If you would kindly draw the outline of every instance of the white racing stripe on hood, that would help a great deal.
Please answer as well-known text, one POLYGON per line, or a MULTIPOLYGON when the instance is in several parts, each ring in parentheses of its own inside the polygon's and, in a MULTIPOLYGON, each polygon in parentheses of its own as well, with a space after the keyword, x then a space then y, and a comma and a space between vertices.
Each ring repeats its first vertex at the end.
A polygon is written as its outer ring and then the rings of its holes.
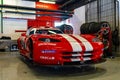
POLYGON ((93 49, 93 48, 90 42, 84 38, 78 35, 73 35, 74 37, 78 39, 84 44, 86 52, 87 51, 92 51, 93 49))
POLYGON ((82 51, 82 47, 80 45, 75 39, 70 36, 66 34, 59 34, 66 39, 70 44, 73 50, 73 52, 75 52, 82 51))

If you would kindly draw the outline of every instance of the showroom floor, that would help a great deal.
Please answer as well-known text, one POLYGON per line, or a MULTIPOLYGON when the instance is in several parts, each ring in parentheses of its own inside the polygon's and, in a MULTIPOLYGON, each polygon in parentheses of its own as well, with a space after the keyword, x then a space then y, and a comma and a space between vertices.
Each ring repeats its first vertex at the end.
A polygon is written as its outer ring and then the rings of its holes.
POLYGON ((107 61, 103 63, 95 65, 95 67, 92 66, 88 68, 89 67, 84 68, 80 67, 62 68, 45 67, 39 66, 31 67, 23 61, 21 59, 18 52, 1 52, 0 55, 0 80, 119 80, 120 76, 120 59, 119 52, 117 52, 114 54, 118 56, 114 59, 111 59, 107 58, 107 61))

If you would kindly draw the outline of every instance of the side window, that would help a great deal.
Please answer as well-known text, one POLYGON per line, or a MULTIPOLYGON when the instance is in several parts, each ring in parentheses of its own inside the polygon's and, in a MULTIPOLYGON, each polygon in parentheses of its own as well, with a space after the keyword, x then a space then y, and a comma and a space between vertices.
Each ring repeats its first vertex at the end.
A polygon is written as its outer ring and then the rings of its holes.
POLYGON ((27 30, 26 35, 28 36, 32 34, 35 34, 36 30, 36 28, 31 28, 27 30))
POLYGON ((34 34, 34 30, 33 30, 28 34, 30 35, 34 34))

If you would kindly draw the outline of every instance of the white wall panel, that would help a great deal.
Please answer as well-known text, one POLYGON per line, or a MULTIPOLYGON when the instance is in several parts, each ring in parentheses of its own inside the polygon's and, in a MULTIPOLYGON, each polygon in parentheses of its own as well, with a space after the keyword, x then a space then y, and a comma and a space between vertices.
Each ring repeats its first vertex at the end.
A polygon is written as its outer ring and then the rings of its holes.
POLYGON ((73 27, 74 31, 73 33, 76 34, 80 34, 80 27, 84 22, 85 24, 85 6, 78 8, 74 10, 74 14, 72 18, 70 18, 70 22, 73 27))
POLYGON ((18 1, 14 0, 3 0, 3 4, 8 5, 16 5, 17 3, 16 2, 18 1))
MULTIPOLYGON (((119 5, 119 32, 120 30, 120 4, 119 5)), ((120 31, 119 33, 119 38, 120 36, 120 31)), ((120 0, 118 0, 119 2, 120 3, 120 0)))
POLYGON ((31 7, 35 8, 35 2, 28 1, 18 0, 3 0, 3 4, 8 5, 15 5, 20 6, 31 7))
POLYGON ((22 6, 27 7, 31 7, 35 8, 35 2, 29 1, 17 0, 16 0, 17 2, 17 6, 22 6))
POLYGON ((26 30, 27 28, 27 20, 13 19, 3 19, 3 27, 4 25, 3 29, 3 33, 6 34, 15 34, 15 30, 26 30))
MULTIPOLYGON (((0 18, 0 34, 1 32, 1 17, 0 18)), ((0 15, 1 16, 1 12, 0 15)))
MULTIPOLYGON (((0 34, 1 32, 1 12, 0 14, 0 34)), ((2 0, 0 0, 0 5, 2 2, 2 0)), ((0 10, 1 10, 1 9, 0 8, 0 10)))
POLYGON ((31 15, 23 14, 17 14, 9 13, 5 13, 4 12, 3 17, 13 18, 26 19, 35 19, 35 15, 31 15))
MULTIPOLYGON (((9 13, 5 13, 5 11, 15 11, 22 12, 33 13, 37 13, 34 11, 23 10, 9 9, 3 9, 4 15, 3 13, 3 17, 8 17, 15 18, 19 18, 30 19, 34 19, 37 17, 35 15, 31 15, 21 14, 15 14, 9 13)), ((30 7, 35 8, 35 2, 28 1, 18 0, 4 0, 3 4, 8 5, 13 5, 26 7, 30 7)))

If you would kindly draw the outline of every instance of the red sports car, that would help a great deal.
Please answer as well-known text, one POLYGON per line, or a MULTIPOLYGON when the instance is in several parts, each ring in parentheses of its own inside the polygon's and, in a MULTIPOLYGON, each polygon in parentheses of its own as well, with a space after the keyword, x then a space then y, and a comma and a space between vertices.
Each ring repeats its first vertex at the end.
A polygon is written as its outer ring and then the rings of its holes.
POLYGON ((26 33, 21 34, 20 38, 18 40, 18 47, 21 55, 22 55, 32 61, 38 63, 42 65, 77 65, 93 63, 97 63, 101 61, 103 53, 103 47, 104 47, 102 42, 94 36, 90 35, 79 35, 67 34, 63 34, 59 29, 53 28, 29 28, 26 33))

